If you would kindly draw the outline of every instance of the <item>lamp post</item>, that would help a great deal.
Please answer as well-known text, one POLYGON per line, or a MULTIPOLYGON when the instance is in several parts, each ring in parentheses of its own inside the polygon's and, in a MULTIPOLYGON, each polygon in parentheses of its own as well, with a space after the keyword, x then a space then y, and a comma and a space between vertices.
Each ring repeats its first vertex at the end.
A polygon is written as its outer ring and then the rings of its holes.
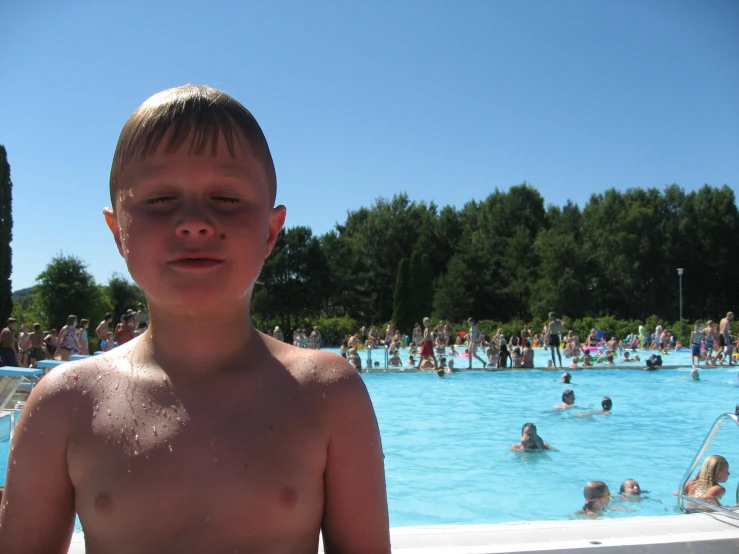
POLYGON ((683 330, 683 308, 682 285, 682 277, 684 272, 684 268, 678 268, 677 270, 679 278, 679 306, 680 328, 680 340, 682 340, 683 330))

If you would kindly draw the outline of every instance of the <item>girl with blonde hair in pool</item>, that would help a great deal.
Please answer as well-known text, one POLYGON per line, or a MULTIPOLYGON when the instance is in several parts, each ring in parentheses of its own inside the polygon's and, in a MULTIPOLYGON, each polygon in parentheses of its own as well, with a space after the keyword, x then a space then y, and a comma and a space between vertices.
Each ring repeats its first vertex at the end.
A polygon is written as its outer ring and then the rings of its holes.
MULTIPOLYGON (((717 455, 711 455, 705 459, 699 472, 695 478, 687 482, 683 489, 683 494, 718 506, 722 506, 719 501, 725 493, 725 488, 720 484, 727 482, 729 475, 729 463, 723 456, 717 455)), ((691 504, 688 509, 692 511, 702 509, 691 504)))

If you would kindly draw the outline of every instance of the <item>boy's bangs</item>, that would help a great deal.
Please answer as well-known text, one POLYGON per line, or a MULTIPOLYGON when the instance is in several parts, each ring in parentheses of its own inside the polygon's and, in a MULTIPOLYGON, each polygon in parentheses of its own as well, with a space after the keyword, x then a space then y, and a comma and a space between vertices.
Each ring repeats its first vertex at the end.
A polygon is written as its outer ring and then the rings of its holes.
POLYGON ((220 139, 222 138, 231 157, 235 157, 239 148, 246 148, 262 163, 271 191, 271 199, 274 204, 276 189, 276 176, 273 162, 266 139, 261 129, 252 114, 233 98, 217 90, 203 87, 189 85, 161 92, 148 100, 134 112, 123 128, 115 151, 110 178, 111 201, 115 204, 114 194, 122 169, 135 158, 144 159, 152 155, 160 149, 166 153, 176 153, 185 143, 189 143, 188 155, 216 155, 220 139))

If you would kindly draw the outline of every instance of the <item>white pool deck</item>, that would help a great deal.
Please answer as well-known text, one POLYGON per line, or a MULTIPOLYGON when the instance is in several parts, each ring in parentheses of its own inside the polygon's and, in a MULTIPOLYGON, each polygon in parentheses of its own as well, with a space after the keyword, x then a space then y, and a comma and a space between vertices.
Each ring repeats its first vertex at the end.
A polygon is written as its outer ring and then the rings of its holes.
MULTIPOLYGON (((392 552, 406 554, 488 554, 536 552, 541 554, 575 552, 579 554, 599 553, 606 554, 739 554, 739 520, 720 514, 692 514, 688 515, 638 517, 592 520, 554 521, 537 521, 487 525, 459 525, 403 527, 391 529, 392 552)), ((75 534, 68 554, 84 554, 84 537, 75 534)))

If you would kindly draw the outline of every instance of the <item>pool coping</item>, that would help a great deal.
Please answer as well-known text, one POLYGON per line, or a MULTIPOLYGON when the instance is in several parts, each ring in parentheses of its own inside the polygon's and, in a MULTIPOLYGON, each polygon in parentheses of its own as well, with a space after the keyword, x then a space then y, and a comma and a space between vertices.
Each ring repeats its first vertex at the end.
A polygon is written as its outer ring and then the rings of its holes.
MULTIPOLYGON (((642 516, 613 519, 544 521, 526 521, 498 524, 416 526, 391 528, 392 552, 407 554, 494 554, 536 552, 540 554, 571 552, 586 554, 596 551, 609 554, 676 553, 695 553, 718 554, 725 552, 739 552, 739 520, 717 513, 662 516, 642 516)), ((85 554, 84 536, 75 534, 67 554, 85 554)), ((317 552, 324 552, 321 542, 317 552)))

